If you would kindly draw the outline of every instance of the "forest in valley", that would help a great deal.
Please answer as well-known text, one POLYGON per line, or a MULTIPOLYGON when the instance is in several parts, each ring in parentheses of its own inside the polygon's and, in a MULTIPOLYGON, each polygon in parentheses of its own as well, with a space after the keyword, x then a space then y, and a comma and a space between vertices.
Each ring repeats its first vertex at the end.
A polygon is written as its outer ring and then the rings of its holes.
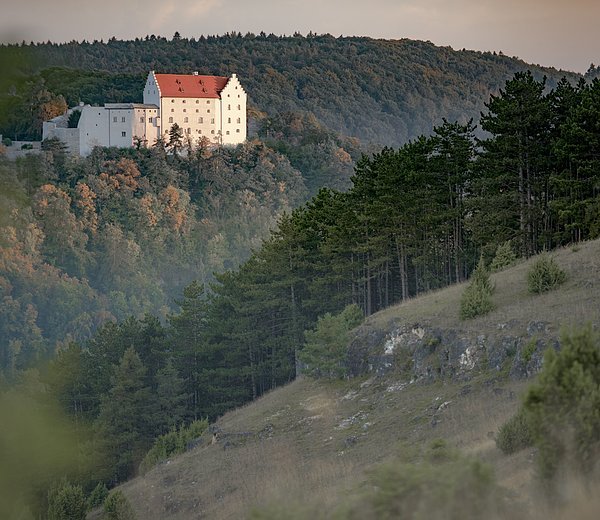
MULTIPOLYGON (((343 124, 313 98, 311 114, 301 110, 304 97, 292 96, 293 105, 262 114, 256 130, 258 138, 234 149, 197 147, 184 154, 172 153, 174 142, 145 149, 97 149, 87 159, 69 157, 58 142, 45 142, 43 154, 10 161, 0 155, 0 372, 2 411, 25 398, 28 410, 59 410, 73 464, 67 469, 55 464, 26 478, 31 496, 21 498, 39 517, 48 509, 48 489, 64 476, 83 487, 86 495, 126 480, 147 464, 149 452, 199 430, 227 411, 295 378, 306 342, 314 338, 320 318, 341 316, 348 326, 379 310, 419 294, 467 279, 481 257, 488 263, 499 246, 509 244, 517 255, 526 257, 543 250, 600 236, 600 80, 545 79, 536 73, 519 72, 488 99, 478 124, 450 110, 433 128, 415 125, 424 136, 398 130, 391 140, 408 142, 367 154, 358 140, 341 136, 330 128, 355 135, 349 115, 343 124)), ((69 48, 83 67, 101 67, 101 48, 121 49, 124 62, 135 63, 129 53, 144 46, 112 41, 106 44, 40 45, 35 49, 50 65, 65 66, 69 48)), ((229 36, 195 41, 152 39, 154 61, 131 73, 144 77, 146 68, 160 68, 160 46, 214 46, 214 53, 247 42, 260 45, 264 37, 229 36)), ((361 136, 367 140, 381 137, 394 120, 383 118, 361 136)), ((513 63, 506 57, 472 53, 490 63, 513 63)), ((312 38, 297 38, 297 52, 310 52, 312 38)), ((376 45, 367 39, 350 39, 356 47, 376 45)), ((285 101, 286 90, 264 89, 285 101)), ((428 44, 414 43, 415 50, 438 49, 428 44)), ((336 38, 320 37, 329 46, 339 45, 336 38)), ((261 93, 250 89, 258 108, 261 93)), ((282 47, 295 39, 274 39, 282 47)), ((52 98, 51 81, 42 85, 52 98)), ((39 81, 45 71, 32 71, 39 81)), ((73 81, 86 75, 76 70, 73 81)), ((427 125, 436 119, 428 112, 427 125)))
MULTIPOLYGON (((516 58, 490 52, 458 51, 426 42, 410 40, 380 40, 364 37, 337 37, 316 34, 285 36, 232 33, 220 36, 202 36, 198 39, 168 38, 152 35, 129 41, 116 40, 55 44, 50 42, 0 46, 0 64, 6 72, 0 80, 0 134, 15 140, 40 139, 42 119, 67 105, 74 106, 79 103, 100 104, 107 102, 140 102, 148 71, 190 73, 196 70, 202 74, 227 76, 236 73, 249 95, 249 118, 259 124, 265 117, 294 112, 312 114, 321 125, 338 134, 355 137, 367 144, 399 146, 422 135, 431 135, 434 126, 441 125, 443 118, 464 123, 472 118, 477 122, 490 93, 495 93, 514 73, 530 69, 538 81, 545 75, 549 87, 554 87, 564 75, 573 83, 582 77, 578 74, 530 65, 516 58), (14 67, 5 66, 12 60, 14 67)), ((584 78, 589 82, 600 74, 600 69, 592 65, 584 78)))

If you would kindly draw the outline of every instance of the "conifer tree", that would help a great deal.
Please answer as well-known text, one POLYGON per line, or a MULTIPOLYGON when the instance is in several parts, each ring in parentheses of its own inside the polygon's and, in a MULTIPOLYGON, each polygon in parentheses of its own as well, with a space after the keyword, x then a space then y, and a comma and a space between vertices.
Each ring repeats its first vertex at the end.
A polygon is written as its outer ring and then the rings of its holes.
POLYGON ((150 445, 155 431, 153 420, 155 410, 152 401, 149 387, 145 383, 146 369, 134 349, 130 347, 125 352, 118 366, 114 367, 113 377, 111 379, 112 387, 107 395, 102 398, 100 413, 96 423, 97 441, 104 453, 104 469, 108 480, 118 482, 130 476, 150 445))

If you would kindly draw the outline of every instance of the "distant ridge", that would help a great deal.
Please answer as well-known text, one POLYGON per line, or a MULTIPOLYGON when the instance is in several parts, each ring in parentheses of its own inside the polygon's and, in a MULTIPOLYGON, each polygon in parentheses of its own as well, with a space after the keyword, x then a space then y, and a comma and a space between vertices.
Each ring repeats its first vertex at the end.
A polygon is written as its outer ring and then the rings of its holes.
MULTIPOLYGON (((112 38, 106 42, 73 42, 62 44, 43 43, 23 46, 21 50, 30 52, 33 59, 33 70, 41 75, 52 92, 64 95, 70 105, 80 100, 93 104, 100 93, 95 83, 97 74, 108 94, 116 98, 105 101, 138 101, 140 86, 148 70, 161 70, 227 76, 234 72, 244 77, 251 102, 262 112, 271 115, 283 112, 312 112, 325 126, 344 135, 355 136, 366 142, 396 146, 429 132, 444 119, 466 121, 472 118, 477 122, 486 102, 515 72, 530 69, 536 78, 547 76, 548 87, 553 87, 563 75, 574 83, 582 78, 580 74, 532 65, 501 53, 463 50, 457 51, 428 42, 405 39, 383 40, 364 37, 334 37, 330 35, 284 36, 231 33, 221 36, 169 39, 153 36, 127 41, 112 38), (52 67, 63 67, 80 71, 60 71, 52 67), (85 76, 85 81, 77 81, 77 75, 85 76)), ((11 47, 1 46, 0 55, 11 47)))

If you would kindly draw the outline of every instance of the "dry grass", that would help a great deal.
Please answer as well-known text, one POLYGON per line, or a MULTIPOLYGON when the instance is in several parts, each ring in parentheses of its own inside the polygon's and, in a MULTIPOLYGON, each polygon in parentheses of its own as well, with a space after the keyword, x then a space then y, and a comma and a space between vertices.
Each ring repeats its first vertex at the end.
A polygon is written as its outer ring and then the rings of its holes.
MULTIPOLYGON (((467 453, 476 455, 494 466, 500 482, 522 498, 529 496, 532 471, 532 453, 526 450, 506 458, 496 449, 493 436, 501 424, 515 412, 526 384, 522 382, 498 382, 484 376, 469 383, 438 382, 434 384, 401 386, 404 381, 389 377, 329 383, 300 379, 222 417, 217 423, 224 432, 251 432, 256 433, 225 449, 219 444, 207 444, 158 466, 146 474, 125 484, 123 489, 141 518, 180 519, 207 518, 219 520, 246 518, 253 507, 297 505, 310 508, 315 518, 324 518, 365 480, 366 472, 375 465, 399 456, 404 450, 422 446, 439 437, 467 453)), ((476 333, 494 334, 500 323, 512 321, 525 328, 529 321, 548 321, 553 328, 585 322, 600 324, 600 241, 582 244, 578 251, 566 248, 555 253, 557 261, 569 277, 560 290, 540 295, 527 294, 526 273, 532 261, 525 261, 503 272, 494 274, 496 310, 487 316, 466 322, 458 321, 458 303, 464 286, 455 286, 420 297, 372 316, 368 321, 374 326, 388 329, 399 323, 431 323, 440 328, 449 327, 476 333)), ((598 506, 598 502, 581 501, 582 511, 568 518, 587 518, 587 509, 598 506)))

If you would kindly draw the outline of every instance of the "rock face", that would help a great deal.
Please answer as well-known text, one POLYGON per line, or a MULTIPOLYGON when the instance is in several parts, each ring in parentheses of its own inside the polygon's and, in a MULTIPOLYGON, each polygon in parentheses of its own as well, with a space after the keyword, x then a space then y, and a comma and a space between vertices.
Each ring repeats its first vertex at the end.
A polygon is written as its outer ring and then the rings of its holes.
POLYGON ((410 381, 431 381, 448 378, 459 381, 467 381, 483 371, 500 373, 516 379, 530 377, 541 370, 544 351, 548 348, 559 349, 559 341, 549 324, 544 322, 530 322, 524 324, 514 320, 508 323, 499 323, 493 334, 475 334, 455 329, 442 329, 426 324, 419 323, 398 325, 387 331, 378 330, 370 325, 358 327, 348 349, 346 362, 349 376, 354 377, 370 373, 381 376, 393 371, 404 373, 410 381))

